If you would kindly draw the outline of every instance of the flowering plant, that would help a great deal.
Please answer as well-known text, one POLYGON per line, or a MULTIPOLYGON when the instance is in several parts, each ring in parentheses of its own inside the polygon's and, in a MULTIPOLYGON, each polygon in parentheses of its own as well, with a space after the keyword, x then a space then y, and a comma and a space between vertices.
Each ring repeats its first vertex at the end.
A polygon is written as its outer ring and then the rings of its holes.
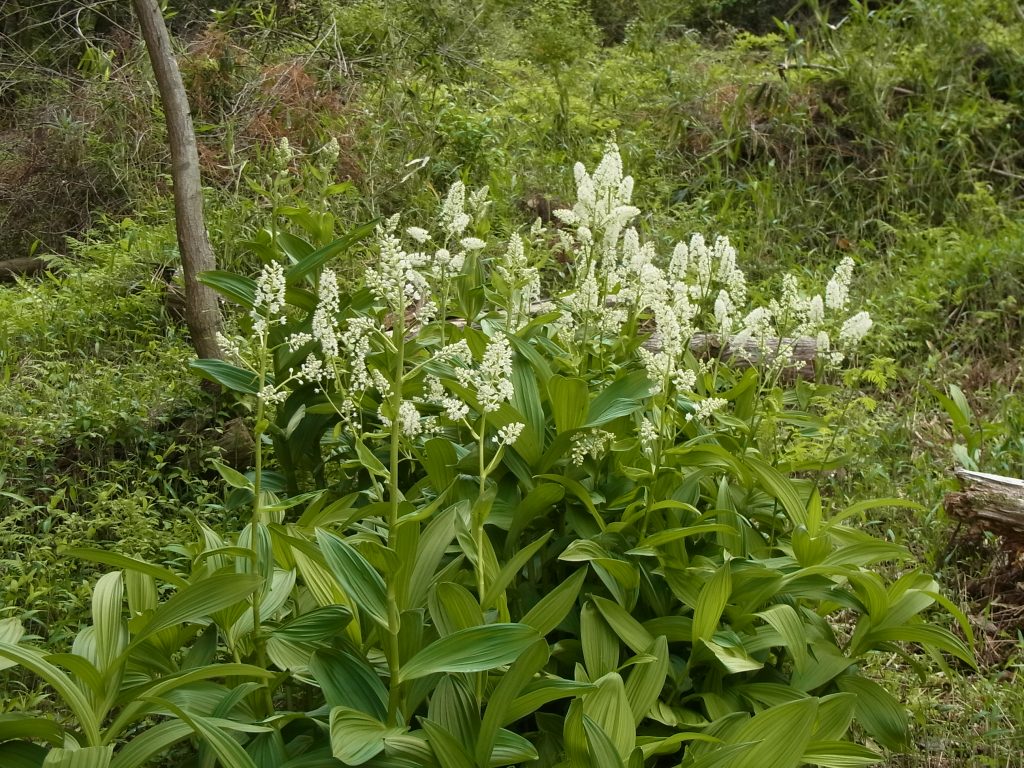
POLYGON ((765 437, 763 402, 807 365, 792 353, 801 339, 817 346, 814 376, 826 376, 871 328, 867 314, 848 311, 852 261, 842 261, 822 294, 803 295, 795 278, 785 277, 778 298, 756 306, 728 239, 695 236, 664 257, 631 226, 639 214, 616 147, 611 146, 593 173, 576 165, 577 202, 559 214, 558 236, 576 268, 570 284, 544 298, 534 255, 545 240, 538 226, 501 244, 486 240, 487 192, 453 184, 433 222, 404 228, 398 215, 377 224, 364 284, 345 296, 321 249, 296 259, 270 259, 257 279, 214 274, 207 281, 247 309, 248 334, 227 344, 233 362, 196 361, 197 370, 255 401, 256 465, 248 474, 220 466, 237 500, 252 502, 252 519, 237 541, 267 580, 252 598, 251 647, 255 659, 317 686, 329 707, 308 716, 327 719, 331 755, 346 765, 499 765, 539 759, 576 765, 735 764, 867 764, 875 753, 842 740, 853 718, 880 744, 896 748, 905 737, 905 716, 890 696, 858 671, 865 654, 916 641, 970 660, 970 650, 949 631, 923 622, 920 614, 939 599, 931 577, 912 571, 890 586, 871 567, 907 554, 848 525, 870 502, 830 515, 814 483, 787 476, 791 468, 765 437), (340 607, 348 613, 344 633, 297 641, 278 632, 309 614, 340 607), (834 630, 840 614, 855 625, 846 640, 834 630), (268 471, 266 444, 281 475, 268 471))

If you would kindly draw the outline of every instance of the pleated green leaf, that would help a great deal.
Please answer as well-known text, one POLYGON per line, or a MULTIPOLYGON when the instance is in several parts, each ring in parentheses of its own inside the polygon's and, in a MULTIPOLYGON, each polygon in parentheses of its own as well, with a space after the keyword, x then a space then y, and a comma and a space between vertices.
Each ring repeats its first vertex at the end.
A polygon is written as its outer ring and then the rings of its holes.
POLYGON ((41 768, 110 768, 114 746, 94 746, 81 748, 55 748, 49 751, 43 763, 41 768))
POLYGON ((386 588, 382 577, 356 549, 336 535, 323 529, 317 529, 316 536, 327 565, 343 590, 358 607, 384 628, 388 628, 388 614, 386 598, 386 588))
POLYGON ((402 667, 399 676, 401 681, 406 681, 440 672, 481 672, 511 663, 540 637, 535 628, 522 624, 511 623, 471 627, 440 638, 425 648, 402 667))
POLYGON ((368 714, 342 706, 332 708, 330 715, 330 737, 333 755, 347 765, 358 766, 370 760, 384 750, 386 738, 403 735, 407 729, 403 727, 389 726, 368 714))

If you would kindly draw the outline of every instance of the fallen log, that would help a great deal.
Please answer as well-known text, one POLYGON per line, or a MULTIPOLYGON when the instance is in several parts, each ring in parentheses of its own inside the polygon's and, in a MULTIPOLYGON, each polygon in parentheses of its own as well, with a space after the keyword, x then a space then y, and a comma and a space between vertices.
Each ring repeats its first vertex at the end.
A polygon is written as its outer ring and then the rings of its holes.
POLYGON ((725 359, 738 368, 759 367, 777 362, 780 357, 785 357, 784 366, 786 375, 806 379, 813 379, 815 375, 815 361, 817 346, 815 339, 805 337, 795 338, 771 338, 762 340, 753 338, 739 339, 733 336, 724 344, 717 334, 697 334, 690 340, 690 349, 699 359, 725 359))
POLYGON ((996 534, 1016 545, 1024 545, 1024 480, 957 468, 955 474, 962 486, 962 491, 947 494, 944 499, 944 506, 948 515, 959 523, 996 534))
POLYGON ((32 276, 44 272, 48 266, 46 260, 36 257, 26 257, 0 261, 0 282, 14 282, 18 277, 25 276, 32 276))

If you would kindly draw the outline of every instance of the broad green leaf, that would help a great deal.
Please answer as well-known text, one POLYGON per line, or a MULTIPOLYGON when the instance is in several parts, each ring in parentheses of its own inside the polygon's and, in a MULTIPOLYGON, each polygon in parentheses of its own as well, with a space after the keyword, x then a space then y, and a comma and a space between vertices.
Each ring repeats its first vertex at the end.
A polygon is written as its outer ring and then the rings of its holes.
POLYGON ((522 736, 509 730, 499 729, 494 740, 494 748, 485 764, 489 768, 498 768, 502 766, 527 765, 538 759, 539 755, 532 743, 522 736))
POLYGON ((615 419, 632 413, 640 408, 644 399, 651 395, 652 385, 643 371, 636 371, 616 381, 600 392, 590 404, 584 426, 588 428, 601 426, 615 419))
POLYGON ((180 719, 191 727, 197 736, 208 745, 217 758, 223 768, 258 768, 236 739, 218 726, 225 721, 187 712, 168 701, 161 702, 180 719))
POLYGON ((747 468, 765 491, 777 499, 781 503, 793 525, 808 525, 808 519, 807 510, 792 481, 770 465, 760 460, 746 455, 743 460, 747 468))
POLYGON ((309 664, 310 672, 322 689, 328 706, 341 706, 360 711, 372 719, 383 720, 387 714, 388 692, 375 670, 365 661, 346 652, 333 649, 321 649, 314 653, 309 664))
POLYGON ((164 567, 126 556, 111 551, 86 548, 71 548, 62 551, 64 555, 114 567, 125 570, 131 570, 147 574, 158 580, 172 584, 180 589, 188 585, 188 581, 184 578, 164 567))
POLYGON ((259 390, 259 377, 254 373, 217 359, 199 359, 190 362, 190 367, 200 373, 203 377, 220 384, 230 390, 246 394, 257 394, 259 390))
POLYGON ((812 737, 813 741, 833 741, 841 739, 847 732, 854 716, 856 701, 855 695, 848 693, 837 693, 819 698, 819 707, 812 737))
POLYGON ((547 425, 536 377, 533 369, 526 359, 518 356, 514 359, 512 375, 513 397, 510 404, 522 417, 522 422, 525 426, 514 446, 515 453, 522 457, 530 466, 534 466, 542 456, 545 430, 547 425))
POLYGON ((107 733, 121 733, 153 709, 148 702, 176 690, 191 687, 197 682, 220 678, 226 679, 243 678, 258 680, 272 678, 274 673, 253 665, 235 663, 212 664, 164 676, 135 687, 122 689, 114 705, 123 707, 112 724, 107 729, 107 733))
POLYGON ((582 484, 571 478, 562 475, 550 474, 537 475, 536 479, 541 480, 548 480, 561 485, 583 503, 589 513, 602 531, 606 528, 606 524, 598 512, 590 493, 582 484))
POLYGON ((43 768, 110 768, 114 746, 94 746, 81 748, 55 748, 50 750, 42 764, 43 768))
POLYGON ((48 742, 53 745, 62 745, 64 741, 64 731, 57 723, 48 718, 16 713, 0 714, 0 743, 16 739, 23 739, 48 742))
POLYGON ((450 440, 442 438, 433 438, 426 442, 422 453, 421 462, 435 491, 440 494, 451 485, 455 478, 455 467, 458 462, 458 457, 453 444, 450 440))
POLYGON ((879 763, 885 760, 883 756, 863 746, 844 741, 815 741, 808 744, 803 756, 803 762, 825 768, 858 768, 879 763))
POLYGON ((558 374, 551 376, 547 383, 549 400, 557 432, 569 432, 577 429, 583 425, 586 417, 589 401, 589 393, 587 383, 581 379, 564 377, 558 374))
POLYGON ((180 589, 154 611, 149 620, 136 634, 129 647, 134 647, 148 637, 165 628, 203 619, 214 613, 243 601, 263 583, 260 576, 252 574, 218 574, 192 583, 180 589))
POLYGON ((506 724, 514 722, 535 712, 547 704, 561 699, 572 698, 585 694, 594 690, 594 685, 552 677, 533 681, 514 701, 504 718, 506 724))
POLYGON ((506 555, 510 556, 514 551, 522 532, 535 518, 549 510, 565 497, 565 487, 552 483, 540 483, 533 487, 516 506, 508 532, 506 544, 506 555))
POLYGON ((599 724, 584 713, 582 720, 588 745, 588 750, 593 761, 593 765, 603 768, 626 768, 622 757, 618 752, 615 745, 599 724))
POLYGON ((637 654, 644 653, 648 651, 655 640, 654 636, 622 607, 616 603, 599 596, 594 596, 591 600, 601 613, 605 620, 621 641, 637 654))
POLYGON ((856 695, 855 716, 858 723, 879 743, 889 749, 899 750, 907 746, 909 734, 909 725, 905 709, 894 698, 879 685, 856 674, 838 676, 835 681, 839 690, 856 695))
POLYGON ((352 619, 352 612, 344 606, 324 606, 300 615, 273 630, 272 635, 286 638, 296 641, 313 641, 328 640, 342 631, 352 619))
POLYGON ((441 767, 442 768, 476 768, 474 762, 458 739, 439 724, 428 718, 422 718, 421 723, 431 749, 441 767))
POLYGON ((607 736, 622 761, 626 761, 635 746, 636 734, 633 715, 622 678, 618 674, 613 672, 595 681, 595 690, 583 697, 583 716, 590 717, 607 736))
POLYGON ((576 603, 579 592, 586 577, 587 571, 585 567, 577 570, 557 587, 542 598, 523 616, 522 623, 534 627, 541 636, 545 636, 556 628, 565 618, 576 603))
POLYGON ((694 613, 693 622, 693 640, 710 640, 716 631, 732 590, 731 581, 731 568, 729 562, 724 562, 715 572, 701 590, 694 613))
POLYGON ((547 643, 542 640, 538 640, 525 650, 502 677, 491 693, 482 719, 475 751, 476 762, 482 766, 494 751, 494 741, 499 728, 507 723, 506 717, 518 695, 548 661, 550 655, 547 643))
POLYGON ((100 723, 93 712, 88 700, 82 690, 60 669, 46 660, 43 654, 34 649, 0 641, 0 657, 6 658, 36 674, 55 690, 77 719, 85 737, 87 747, 100 744, 100 723))
MULTIPOLYGON (((18 644, 25 634, 24 628, 19 620, 15 618, 0 620, 0 642, 6 643, 13 646, 18 644)), ((0 656, 0 670, 15 666, 17 662, 0 656)))
POLYGON ((710 650, 719 663, 724 667, 727 673, 732 674, 751 671, 757 671, 763 667, 762 663, 750 657, 748 653, 741 646, 724 645, 714 640, 704 640, 703 645, 710 650))
POLYGON ((674 528, 663 530, 646 537, 640 541, 636 547, 628 551, 627 554, 636 555, 657 555, 656 548, 690 537, 711 533, 737 534, 737 530, 733 526, 717 523, 708 523, 679 528, 674 528))
POLYGON ((0 764, 7 768, 41 768, 46 756, 46 750, 38 745, 23 741, 8 741, 0 744, 0 764))
POLYGON ((336 706, 331 709, 330 718, 330 737, 333 755, 347 765, 359 766, 368 761, 383 751, 386 739, 393 736, 400 736, 408 730, 404 727, 388 726, 366 713, 342 706, 336 706))
POLYGON ((440 638, 425 648, 402 667, 399 676, 400 681, 406 681, 440 672, 481 672, 511 663, 525 650, 540 637, 535 629, 527 625, 511 623, 471 627, 440 638))
POLYGON ((93 590, 92 609, 93 624, 95 631, 96 653, 96 667, 101 672, 108 672, 124 648, 126 637, 122 619, 124 596, 124 586, 121 571, 113 571, 102 576, 97 582, 93 590))
POLYGON ((456 507, 453 505, 434 516, 420 534, 416 554, 409 581, 409 607, 418 608, 423 606, 427 592, 448 547, 455 535, 455 519, 456 507))
POLYGON ((383 628, 388 628, 388 614, 385 584, 381 576, 356 549, 336 535, 323 529, 317 529, 316 536, 327 565, 344 591, 354 603, 383 628))
POLYGON ((294 285, 307 275, 317 271, 333 257, 349 248, 373 232, 379 220, 375 219, 356 227, 341 237, 304 257, 286 270, 286 281, 288 285, 294 285))
POLYGON ((863 644, 869 647, 877 643, 894 642, 909 642, 937 648, 953 655, 970 665, 976 667, 976 663, 970 650, 961 640, 948 630, 944 628, 931 625, 920 624, 918 625, 905 625, 901 627, 890 627, 873 630, 868 633, 863 644))
POLYGON ((833 643, 827 641, 812 644, 810 649, 814 660, 800 672, 794 671, 790 681, 790 685, 802 691, 812 691, 827 683, 848 669, 852 663, 851 659, 843 655, 833 643))
POLYGON ((144 768, 150 765, 153 760, 175 744, 193 735, 193 730, 188 724, 178 720, 168 720, 154 726, 135 736, 119 749, 109 768, 144 768))
POLYGON ((482 608, 486 610, 495 602, 509 584, 550 538, 552 531, 548 531, 537 540, 519 550, 502 568, 493 582, 488 587, 482 602, 482 608))
POLYGON ((477 743, 481 722, 478 699, 475 692, 466 681, 468 676, 460 675, 443 675, 431 691, 427 714, 427 718, 453 736, 464 749, 469 750, 477 743))
POLYGON ((219 270, 210 270, 199 274, 198 281, 212 288, 223 296, 249 310, 253 309, 255 302, 256 282, 253 278, 219 270))
POLYGON ((229 486, 236 488, 251 490, 253 489, 253 482, 243 474, 217 460, 210 460, 210 462, 229 486))
POLYGON ((626 697, 633 715, 634 725, 639 725, 660 697, 666 683, 670 661, 667 639, 660 635, 647 649, 646 653, 655 659, 648 663, 635 665, 631 670, 625 684, 626 697))
POLYGON ((428 598, 429 612, 440 635, 446 636, 467 628, 481 625, 484 619, 482 610, 475 597, 462 585, 451 582, 442 582, 437 585, 428 598))
POLYGON ((619 639, 605 621, 600 612, 594 605, 592 601, 588 601, 583 607, 580 618, 580 638, 587 672, 591 680, 595 680, 616 670, 619 665, 619 639))
POLYGON ((782 636, 793 659, 794 665, 798 673, 806 668, 809 660, 807 648, 807 633, 802 621, 796 611, 792 606, 784 604, 777 604, 757 614, 761 618, 771 626, 782 636))
POLYGON ((740 727, 730 741, 741 743, 754 743, 758 745, 756 751, 744 755, 733 762, 733 768, 796 768, 802 763, 804 751, 809 741, 818 706, 818 699, 804 698, 769 708, 756 715, 740 727))

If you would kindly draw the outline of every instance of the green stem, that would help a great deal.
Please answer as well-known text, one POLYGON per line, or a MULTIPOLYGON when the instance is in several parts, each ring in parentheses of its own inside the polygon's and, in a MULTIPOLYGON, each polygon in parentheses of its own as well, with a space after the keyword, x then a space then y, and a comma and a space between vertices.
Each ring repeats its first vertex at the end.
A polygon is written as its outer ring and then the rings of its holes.
MULTIPOLYGON (((400 441, 401 437, 399 411, 402 402, 404 377, 404 310, 395 312, 395 322, 393 330, 393 341, 396 351, 392 398, 392 417, 389 470, 388 547, 398 553, 398 530, 400 494, 399 481, 400 441)), ((399 649, 400 613, 397 576, 387 579, 388 636, 389 695, 388 708, 388 720, 401 726, 404 715, 402 711, 402 693, 399 680, 400 666, 399 649)))
MULTIPOLYGON (((255 441, 254 451, 253 512, 250 526, 252 540, 255 545, 257 534, 256 530, 263 516, 261 498, 263 455, 262 447, 263 423, 265 419, 265 404, 262 398, 267 376, 269 333, 264 339, 261 350, 258 375, 260 394, 257 398, 255 441)), ((253 642, 257 663, 260 668, 267 669, 266 643, 261 631, 261 615, 260 604, 263 593, 262 587, 253 594, 252 616, 253 620, 253 642)), ((265 680, 261 687, 262 705, 267 716, 273 713, 272 695, 268 684, 265 680)), ((262 564, 255 562, 255 569, 258 574, 263 571, 262 564)), ((258 557, 258 547, 254 547, 258 557)))
MULTIPOLYGON (((473 519, 473 532, 476 551, 476 569, 478 596, 483 610, 483 599, 486 588, 484 566, 484 524, 483 515, 474 510, 473 519)), ((479 476, 478 509, 484 497, 488 472, 485 460, 486 433, 487 419, 486 414, 482 414, 479 435, 479 476)))

